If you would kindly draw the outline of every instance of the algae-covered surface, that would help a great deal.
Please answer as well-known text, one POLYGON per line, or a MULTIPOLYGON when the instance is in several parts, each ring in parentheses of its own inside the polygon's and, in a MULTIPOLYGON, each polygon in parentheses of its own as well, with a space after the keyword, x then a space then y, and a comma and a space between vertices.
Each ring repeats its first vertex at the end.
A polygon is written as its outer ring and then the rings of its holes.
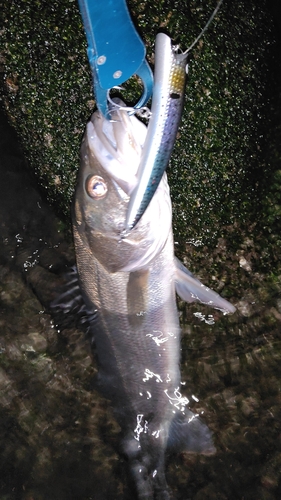
MULTIPOLYGON (((210 457, 182 454, 167 458, 167 481, 176 500, 272 500, 281 498, 281 351, 280 172, 281 116, 278 56, 281 46, 278 29, 280 6, 272 1, 225 1, 216 20, 192 53, 183 117, 169 170, 169 179, 173 198, 174 230, 177 254, 201 280, 236 305, 237 313, 227 316, 203 306, 179 303, 182 331, 182 393, 189 398, 191 408, 202 416, 213 431, 217 453, 210 457)), ((82 332, 72 324, 57 331, 47 309, 60 284, 62 272, 75 261, 71 235, 65 227, 76 176, 81 138, 86 122, 94 106, 83 28, 76 3, 71 1, 5 0, 3 4, 1 34, 1 65, 3 106, 10 121, 17 130, 27 165, 17 144, 17 139, 1 114, 0 144, 0 498, 4 500, 130 500, 134 494, 127 472, 125 459, 118 454, 119 432, 109 403, 96 391, 94 381, 97 369, 82 332), (55 218, 54 211, 63 217, 63 222, 55 218)), ((153 60, 154 39, 159 26, 166 29, 185 48, 190 45, 210 15, 216 2, 161 1, 130 2, 133 16, 147 45, 149 61, 153 60)), ((133 101, 139 89, 135 80, 125 88, 127 97, 133 101)))
MULTIPOLYGON (((169 171, 174 207, 174 229, 177 237, 210 242, 215 239, 223 226, 238 220, 247 221, 254 205, 256 212, 274 168, 268 150, 268 141, 274 121, 272 110, 276 107, 277 84, 275 76, 278 54, 271 2, 265 0, 231 1, 225 0, 217 16, 202 39, 197 44, 191 54, 184 112, 169 171)), ((69 0, 52 1, 25 0, 13 1, 4 0, 2 9, 3 25, 1 32, 2 94, 8 116, 17 130, 30 166, 37 174, 41 187, 46 191, 48 200, 56 205, 56 210, 69 218, 69 205, 73 192, 79 158, 79 147, 86 122, 95 106, 86 51, 86 42, 77 2, 69 0)), ((153 64, 154 39, 158 29, 165 29, 183 49, 189 47, 207 21, 217 2, 161 0, 157 2, 130 0, 129 5, 133 18, 147 47, 148 59, 153 64)), ((134 103, 140 90, 134 78, 127 86, 126 96, 129 104, 134 103)))

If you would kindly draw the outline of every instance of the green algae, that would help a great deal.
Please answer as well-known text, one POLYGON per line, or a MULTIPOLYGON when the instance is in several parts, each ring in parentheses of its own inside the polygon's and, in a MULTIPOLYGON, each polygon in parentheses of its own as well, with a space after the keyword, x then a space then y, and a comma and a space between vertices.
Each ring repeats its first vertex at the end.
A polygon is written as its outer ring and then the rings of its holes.
MULTIPOLYGON (((188 240, 199 244, 216 242, 230 224, 243 223, 263 217, 262 212, 267 210, 270 222, 280 219, 280 199, 273 205, 267 191, 272 172, 279 167, 273 161, 269 146, 277 93, 275 29, 266 0, 234 2, 225 1, 213 23, 191 53, 184 112, 168 173, 173 203, 175 238, 182 244, 188 240)), ((27 160, 38 177, 42 189, 60 214, 69 217, 79 159, 80 142, 86 122, 94 107, 91 79, 86 52, 86 42, 77 3, 69 0, 48 2, 44 0, 23 0, 12 2, 5 0, 4 5, 1 55, 3 82, 1 93, 8 116, 18 131, 27 160)), ((152 63, 155 36, 159 28, 164 29, 185 49, 190 46, 208 19, 216 3, 194 0, 187 5, 185 1, 142 1, 131 0, 129 4, 134 20, 147 47, 148 59, 152 63)), ((133 103, 141 88, 133 77, 126 86, 126 98, 133 103)), ((278 192, 281 179, 275 177, 278 192)))
POLYGON ((28 161, 40 180, 40 184, 46 191, 50 202, 57 204, 63 213, 68 213, 77 171, 81 138, 87 119, 94 104, 91 92, 91 85, 86 56, 86 46, 82 23, 75 3, 66 1, 58 2, 23 1, 15 3, 6 1, 4 33, 5 42, 4 57, 5 92, 4 101, 10 117, 19 134, 28 161))

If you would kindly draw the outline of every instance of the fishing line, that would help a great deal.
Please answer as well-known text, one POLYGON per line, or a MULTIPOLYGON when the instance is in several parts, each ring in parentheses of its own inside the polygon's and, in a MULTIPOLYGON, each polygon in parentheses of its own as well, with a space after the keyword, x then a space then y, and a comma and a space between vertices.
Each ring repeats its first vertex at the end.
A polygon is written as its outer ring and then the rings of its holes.
MULTIPOLYGON (((140 107, 142 108, 129 107, 125 107, 121 106, 116 103, 111 99, 110 93, 108 90, 107 99, 112 107, 112 111, 118 109, 122 111, 127 111, 130 116, 134 114, 138 115, 142 118, 149 120, 151 116, 151 112, 149 108, 145 106, 140 107)), ((186 51, 183 52, 183 55, 188 54, 191 50, 197 43, 204 34, 213 20, 222 4, 224 0, 219 0, 217 5, 206 24, 198 36, 186 51)), ((173 49, 176 53, 179 49, 179 45, 174 45, 173 49)), ((120 90, 124 90, 123 86, 114 86, 113 88, 120 90)), ((119 120, 110 119, 110 121, 114 122, 119 120)))
POLYGON ((196 44, 204 34, 207 29, 216 15, 223 1, 224 0, 219 0, 218 4, 217 5, 205 26, 200 33, 193 43, 191 45, 183 54, 187 54, 196 44))

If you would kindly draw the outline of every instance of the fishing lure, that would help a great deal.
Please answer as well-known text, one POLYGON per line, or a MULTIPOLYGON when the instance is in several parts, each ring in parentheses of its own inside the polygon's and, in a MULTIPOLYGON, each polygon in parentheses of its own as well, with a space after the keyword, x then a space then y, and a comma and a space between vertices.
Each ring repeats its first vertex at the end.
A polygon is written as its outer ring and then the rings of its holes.
POLYGON ((170 38, 163 33, 159 33, 156 38, 155 51, 155 66, 153 95, 150 119, 145 143, 137 175, 137 184, 131 194, 126 217, 125 229, 123 233, 124 238, 132 228, 133 229, 142 216, 153 196, 158 186, 170 159, 183 109, 188 55, 192 49, 208 28, 224 0, 220 0, 205 26, 189 48, 184 53, 179 53, 179 46, 171 44, 170 38))
POLYGON ((124 235, 136 225, 147 207, 157 188, 170 159, 183 109, 188 53, 178 53, 178 45, 172 45, 171 40, 166 34, 160 33, 156 35, 155 52, 155 64, 153 97, 151 111, 151 115, 139 167, 137 173, 137 184, 130 196, 126 218, 124 235))

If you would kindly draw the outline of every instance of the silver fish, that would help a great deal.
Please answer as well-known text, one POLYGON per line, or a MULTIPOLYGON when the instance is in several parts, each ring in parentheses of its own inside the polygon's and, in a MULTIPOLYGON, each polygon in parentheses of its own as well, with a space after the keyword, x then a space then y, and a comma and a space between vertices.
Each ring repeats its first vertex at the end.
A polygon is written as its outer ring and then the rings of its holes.
POLYGON ((87 126, 81 149, 81 162, 74 204, 73 229, 80 286, 88 309, 97 311, 93 332, 98 361, 101 391, 111 400, 115 415, 122 429, 122 447, 128 458, 131 473, 134 479, 138 498, 144 500, 166 500, 170 498, 164 471, 164 459, 166 450, 184 450, 201 453, 213 453, 214 449, 211 432, 203 422, 187 408, 187 400, 180 392, 180 329, 175 295, 177 291, 187 301, 199 300, 227 312, 234 312, 235 308, 220 296, 203 285, 174 257, 171 201, 165 172, 148 207, 139 222, 125 238, 121 236, 124 229, 129 197, 128 193, 134 184, 147 129, 135 116, 129 116, 125 110, 112 110, 112 122, 105 119, 99 112, 95 112, 87 126))

